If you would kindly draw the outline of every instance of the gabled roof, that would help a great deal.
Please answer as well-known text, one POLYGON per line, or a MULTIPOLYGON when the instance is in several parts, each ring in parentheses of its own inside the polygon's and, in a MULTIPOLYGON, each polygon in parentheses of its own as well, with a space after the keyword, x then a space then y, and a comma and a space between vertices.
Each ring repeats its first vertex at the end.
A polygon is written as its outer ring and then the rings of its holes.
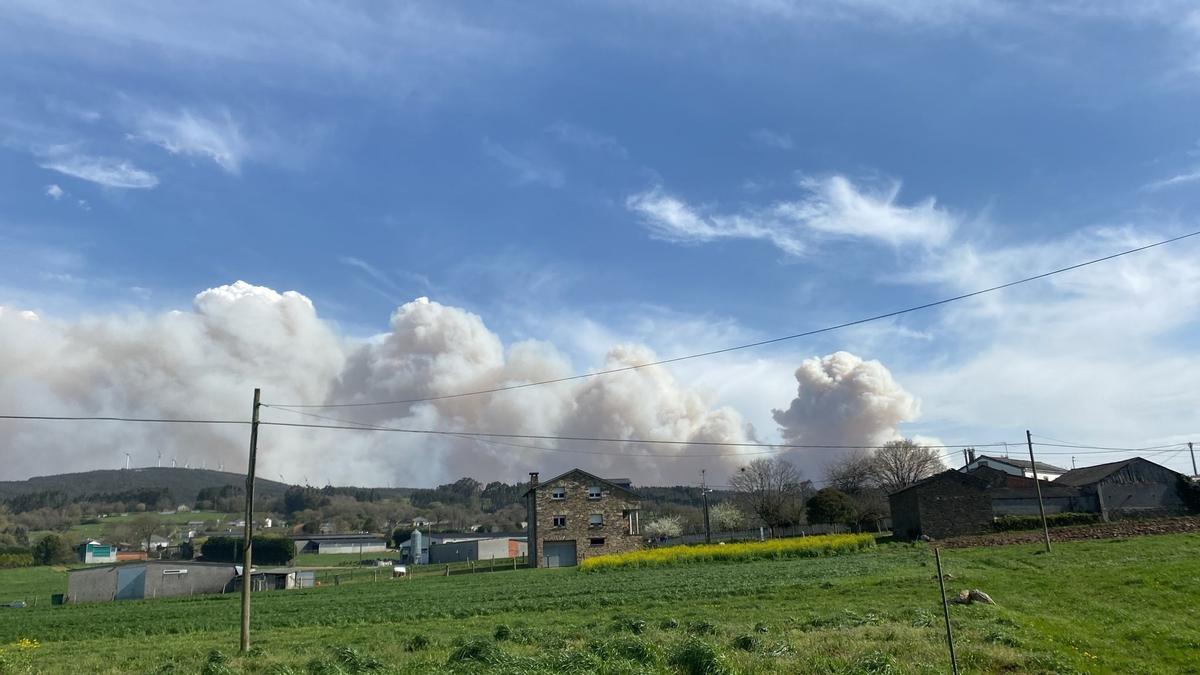
MULTIPOLYGON (((1004 458, 985 455, 981 455, 976 458, 976 461, 985 459, 991 461, 1004 464, 1025 470, 1029 470, 1032 465, 1028 460, 1004 457, 1004 458)), ((1068 471, 1063 468, 1037 461, 1036 465, 1037 471, 1041 472, 1061 474, 1068 471)))
POLYGON ((937 482, 948 480, 954 481, 972 489, 985 490, 989 487, 990 482, 955 469, 950 469, 890 493, 889 496, 897 495, 910 490, 937 482))
POLYGON ((1140 457, 1135 457, 1129 459, 1071 470, 1056 479, 1054 483, 1076 486, 1090 485, 1098 482, 1131 465, 1139 463, 1149 464, 1153 466, 1178 475, 1183 475, 1168 468, 1140 457))
MULTIPOLYGON (((590 480, 595 481, 609 488, 626 494, 636 499, 640 499, 639 495, 631 489, 629 479, 617 479, 613 480, 601 478, 577 468, 575 468, 548 480, 539 482, 538 488, 540 488, 558 481, 574 474, 578 474, 590 480)), ((520 495, 523 497, 528 495, 532 488, 529 488, 520 495)))

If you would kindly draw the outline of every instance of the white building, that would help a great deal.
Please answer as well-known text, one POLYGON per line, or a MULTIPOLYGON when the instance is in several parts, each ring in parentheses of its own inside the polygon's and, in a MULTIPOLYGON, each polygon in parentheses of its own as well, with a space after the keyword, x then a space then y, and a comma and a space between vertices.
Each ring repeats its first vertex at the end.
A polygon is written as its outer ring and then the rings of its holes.
MULTIPOLYGON (((968 472, 979 467, 988 467, 1014 476, 1030 478, 1034 478, 1033 467, 1028 460, 1005 457, 997 457, 985 455, 980 455, 967 464, 962 470, 968 472)), ((1036 462, 1037 478, 1041 480, 1051 481, 1066 473, 1066 469, 1040 462, 1036 462)))

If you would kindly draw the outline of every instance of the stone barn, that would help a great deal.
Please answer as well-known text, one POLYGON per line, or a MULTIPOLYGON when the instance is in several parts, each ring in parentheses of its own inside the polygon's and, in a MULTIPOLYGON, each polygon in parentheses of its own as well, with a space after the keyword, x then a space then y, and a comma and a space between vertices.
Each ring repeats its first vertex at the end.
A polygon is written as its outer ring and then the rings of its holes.
POLYGON ((924 536, 937 539, 990 531, 993 522, 992 505, 988 482, 957 470, 948 470, 889 494, 893 534, 900 539, 915 539, 924 536))
POLYGON ((1052 484, 1075 487, 1085 494, 1092 495, 1098 504, 1098 510, 1106 520, 1112 517, 1174 515, 1184 512, 1186 508, 1181 489, 1189 479, 1185 476, 1168 468, 1139 457, 1130 459, 1071 470, 1056 479, 1052 484))

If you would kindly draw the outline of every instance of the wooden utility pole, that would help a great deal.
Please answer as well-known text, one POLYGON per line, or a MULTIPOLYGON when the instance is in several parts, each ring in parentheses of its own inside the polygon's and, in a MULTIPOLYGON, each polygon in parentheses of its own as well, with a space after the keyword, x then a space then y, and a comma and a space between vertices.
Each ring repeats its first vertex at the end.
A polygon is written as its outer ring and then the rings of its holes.
POLYGON ((705 532, 705 544, 711 544, 711 532, 709 512, 708 492, 705 481, 705 470, 701 469, 701 489, 703 501, 703 520, 705 532))
POLYGON ((1196 461, 1194 452, 1193 443, 1189 441, 1187 444, 1191 455, 1191 459, 1193 468, 1193 476, 1200 475, 1197 471, 1196 461))
POLYGON ((958 671, 951 626, 949 610, 940 558, 940 549, 935 546, 934 550, 937 573, 943 608, 947 641, 952 665, 952 671, 954 675, 958 675, 958 671))
POLYGON ((260 407, 260 388, 254 390, 247 476, 246 480, 245 499, 246 510, 244 530, 242 564, 243 564, 242 577, 241 629, 240 652, 247 653, 250 648, 250 610, 252 577, 251 573, 252 557, 253 500, 260 407))
POLYGON ((1048 524, 1045 512, 1042 494, 1040 487, 1040 482, 1038 479, 1036 465, 1030 431, 1027 429, 1027 443, 1029 451, 1032 472, 1038 499, 1039 510, 1043 526, 1044 534, 1045 549, 1047 553, 1051 553, 1051 543, 1048 530, 1048 524))

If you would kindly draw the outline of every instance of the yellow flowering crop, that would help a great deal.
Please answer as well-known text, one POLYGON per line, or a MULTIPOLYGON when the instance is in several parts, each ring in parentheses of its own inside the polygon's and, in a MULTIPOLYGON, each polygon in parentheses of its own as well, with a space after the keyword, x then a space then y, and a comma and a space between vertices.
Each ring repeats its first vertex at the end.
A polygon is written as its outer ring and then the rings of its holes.
POLYGON ((765 558, 814 557, 854 552, 875 546, 875 537, 869 534, 836 534, 741 543, 662 547, 631 552, 586 558, 580 563, 580 570, 587 571, 613 569, 625 567, 645 567, 718 561, 740 561, 765 558))

